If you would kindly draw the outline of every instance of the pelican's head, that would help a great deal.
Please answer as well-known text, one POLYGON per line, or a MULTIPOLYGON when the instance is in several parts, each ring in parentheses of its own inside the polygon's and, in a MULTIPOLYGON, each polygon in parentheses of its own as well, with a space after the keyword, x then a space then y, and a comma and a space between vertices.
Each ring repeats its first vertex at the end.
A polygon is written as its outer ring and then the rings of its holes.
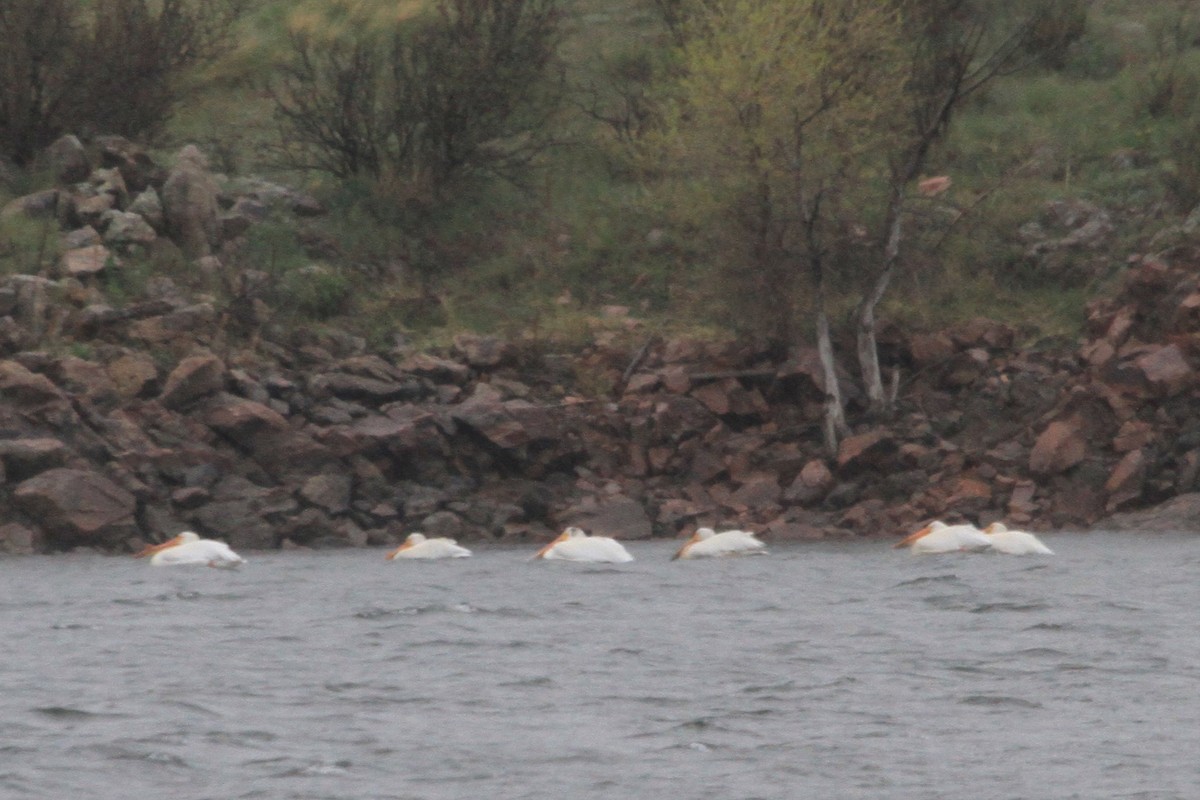
POLYGON ((391 560, 395 559, 402 551, 412 548, 427 540, 423 533, 415 532, 409 534, 406 538, 404 543, 392 551, 387 554, 386 559, 391 560))
POLYGON ((693 534, 682 546, 670 560, 676 560, 685 557, 688 551, 693 545, 714 535, 713 529, 703 527, 697 529, 693 534))
POLYGON ((148 545, 133 556, 139 558, 150 556, 162 551, 178 546, 198 541, 200 540, 199 535, 191 531, 185 531, 162 543, 155 545, 148 545))
POLYGON ((991 522, 983 531, 988 534, 1004 533, 1008 530, 1004 524, 999 522, 991 522))
POLYGON ((547 553, 558 544, 562 543, 574 538, 586 538, 587 534, 581 529, 577 527, 571 526, 566 529, 551 541, 544 546, 535 554, 533 558, 544 558, 547 553))
POLYGON ((894 545, 896 549, 911 545, 914 542, 934 531, 947 527, 940 521, 934 521, 916 532, 906 537, 894 545))

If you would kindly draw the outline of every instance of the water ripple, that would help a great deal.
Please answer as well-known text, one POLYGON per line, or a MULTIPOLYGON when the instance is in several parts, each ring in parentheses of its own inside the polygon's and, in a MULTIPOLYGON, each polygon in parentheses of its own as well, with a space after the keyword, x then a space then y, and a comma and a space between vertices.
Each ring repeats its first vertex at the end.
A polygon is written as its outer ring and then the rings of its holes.
POLYGON ((984 706, 994 708, 1009 708, 1038 709, 1043 707, 1041 703, 1010 696, 996 695, 977 695, 964 696, 959 702, 966 705, 984 706))

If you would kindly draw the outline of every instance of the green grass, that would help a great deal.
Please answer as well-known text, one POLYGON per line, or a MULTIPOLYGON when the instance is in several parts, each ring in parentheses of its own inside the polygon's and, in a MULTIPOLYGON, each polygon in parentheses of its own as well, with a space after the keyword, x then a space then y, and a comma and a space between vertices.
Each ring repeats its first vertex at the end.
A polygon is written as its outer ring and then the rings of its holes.
MULTIPOLYGON (((311 176, 275 172, 261 149, 274 136, 269 101, 256 82, 266 75, 288 3, 264 0, 251 27, 256 41, 217 71, 215 88, 186 105, 171 126, 163 154, 190 140, 200 143, 219 170, 277 178, 321 193, 334 212, 314 226, 339 242, 338 261, 315 267, 289 232, 270 226, 254 232, 243 266, 268 270, 289 291, 303 298, 301 321, 315 318, 363 332, 374 342, 386 343, 398 332, 435 341, 460 328, 567 341, 591 334, 603 305, 624 304, 649 327, 665 331, 699 330, 715 336, 728 329, 716 264, 697 248, 698 236, 673 227, 665 210, 648 202, 645 189, 614 155, 612 129, 577 109, 558 120, 564 145, 545 155, 534 189, 525 194, 503 185, 443 209, 423 226, 399 225, 386 193, 364 186, 332 186, 311 176)), ((1174 53, 1156 46, 1156 16, 1190 6, 1115 0, 1095 0, 1086 34, 1073 48, 1060 72, 1028 72, 998 81, 963 110, 930 168, 954 177, 953 202, 968 214, 946 235, 915 238, 904 245, 915 267, 898 278, 880 314, 930 326, 978 315, 991 316, 1049 336, 1078 330, 1086 298, 1105 290, 1123 260, 1191 201, 1200 201, 1200 170, 1188 170, 1200 141, 1200 55, 1194 44, 1174 53), (1116 229, 1105 247, 1112 266, 1075 286, 1046 278, 1023 262, 1018 228, 1040 216, 1047 201, 1081 199, 1111 210, 1116 229), (1178 85, 1171 100, 1154 115, 1146 108, 1146 97, 1166 74, 1178 85)), ((619 66, 649 52, 651 63, 662 54, 663 31, 654 20, 651 0, 564 0, 563 54, 569 85, 612 99, 619 66)))
POLYGON ((0 275, 34 274, 53 265, 60 253, 58 238, 59 227, 53 218, 30 218, 22 214, 0 215, 0 275))

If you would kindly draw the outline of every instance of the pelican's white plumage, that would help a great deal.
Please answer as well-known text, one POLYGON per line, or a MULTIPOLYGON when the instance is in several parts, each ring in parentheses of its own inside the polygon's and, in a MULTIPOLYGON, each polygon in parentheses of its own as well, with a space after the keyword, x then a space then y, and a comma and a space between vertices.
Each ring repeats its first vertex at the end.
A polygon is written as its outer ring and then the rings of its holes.
POLYGON ((193 531, 184 531, 171 539, 158 545, 149 545, 134 556, 139 558, 149 556, 151 565, 158 566, 175 566, 194 565, 227 568, 238 567, 246 562, 225 543, 213 540, 203 539, 193 531))
POLYGON ((766 553, 765 544, 750 531, 733 530, 717 533, 712 528, 703 527, 696 530, 694 534, 680 549, 673 558, 684 559, 766 553))
POLYGON ((991 538, 972 524, 947 525, 939 521, 934 522, 895 544, 896 549, 907 546, 914 552, 923 554, 968 551, 980 551, 990 549, 992 545, 991 538))
POLYGON ((459 558, 472 556, 470 550, 457 544, 454 539, 444 537, 428 538, 420 533, 411 533, 406 538, 405 542, 387 555, 387 560, 406 559, 430 559, 459 558))
POLYGON ((633 557, 616 539, 599 536, 590 536, 577 527, 569 527, 561 534, 535 554, 534 558, 552 560, 566 560, 570 561, 620 563, 634 561, 633 557))
POLYGON ((1049 548, 1034 535, 1024 531, 1009 530, 1003 523, 993 522, 984 529, 989 538, 992 549, 1003 554, 1022 555, 1035 554, 1054 555, 1053 551, 1049 548))

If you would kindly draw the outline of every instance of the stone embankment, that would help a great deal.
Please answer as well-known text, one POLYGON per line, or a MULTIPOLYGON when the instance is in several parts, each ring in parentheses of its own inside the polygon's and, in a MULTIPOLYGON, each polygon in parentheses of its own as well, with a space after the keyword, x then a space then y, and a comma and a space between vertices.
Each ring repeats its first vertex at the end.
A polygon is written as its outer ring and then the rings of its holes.
MULTIPOLYGON (((407 532, 507 541, 542 540, 569 523, 626 538, 678 535, 700 525, 745 527, 775 539, 898 535, 933 517, 1007 522, 1036 529, 1065 528, 1140 524, 1128 512, 1158 507, 1152 528, 1191 527, 1190 494, 1200 489, 1200 288, 1194 251, 1181 244, 1132 261, 1122 290, 1089 306, 1087 331, 1080 341, 1037 348, 1018 348, 1016 332, 1001 321, 977 320, 937 333, 883 332, 884 359, 903 375, 896 416, 868 421, 850 392, 852 431, 833 458, 820 447, 821 375, 814 352, 799 349, 781 360, 747 345, 652 339, 626 346, 598 339, 580 352, 554 353, 549 345, 464 335, 443 352, 370 352, 361 339, 334 331, 231 337, 231 309, 161 279, 118 309, 105 303, 95 284, 129 249, 167 240, 203 271, 226 276, 234 289, 253 285, 251 270, 230 276, 230 246, 271 209, 298 216, 322 213, 314 200, 266 182, 247 182, 238 193, 219 185, 193 147, 166 171, 123 139, 99 140, 100 167, 76 141, 59 142, 49 157, 60 187, 19 198, 0 213, 52 218, 62 227, 64 254, 54 269, 0 279, 0 552, 45 552, 87 547, 123 552, 189 527, 242 549, 395 544, 407 532)), ((272 311, 248 292, 232 292, 261 334, 272 311)))

